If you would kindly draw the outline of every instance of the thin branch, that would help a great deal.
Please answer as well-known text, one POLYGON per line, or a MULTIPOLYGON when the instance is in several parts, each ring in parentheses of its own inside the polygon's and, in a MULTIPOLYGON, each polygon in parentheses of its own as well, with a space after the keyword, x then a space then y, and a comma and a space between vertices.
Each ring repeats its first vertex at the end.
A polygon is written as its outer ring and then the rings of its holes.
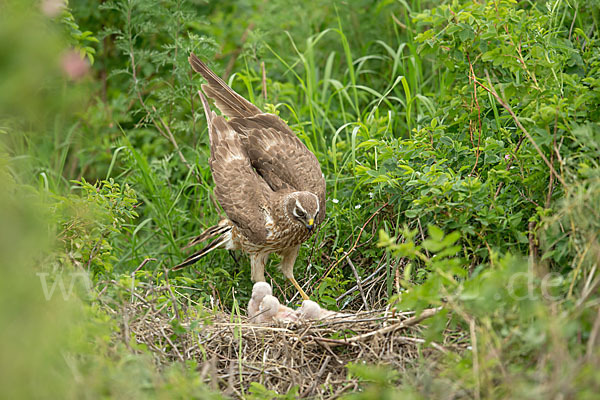
MULTIPOLYGON (((187 168, 191 170, 196 174, 196 173, 192 166, 186 159, 182 153, 169 127, 164 120, 158 113, 155 107, 152 105, 153 112, 157 113, 158 117, 164 128, 167 133, 166 136, 163 132, 163 134, 173 145, 180 159, 187 167, 187 168)), ((156 124, 155 120, 151 117, 154 123, 156 124)))
POLYGON ((596 340, 600 331, 600 307, 598 307, 598 311, 597 316, 593 325, 593 327, 588 340, 586 352, 586 357, 589 361, 590 360, 593 354, 594 349, 596 340))
POLYGON ((422 310, 424 311, 418 316, 414 316, 396 324, 385 327, 378 330, 373 331, 346 339, 346 342, 352 343, 353 342, 361 341, 365 339, 376 335, 380 335, 418 324, 420 322, 435 315, 443 308, 440 307, 422 310))
MULTIPOLYGON (((556 146, 556 137, 558 126, 558 106, 557 106, 554 125, 553 139, 552 144, 552 148, 550 156, 550 161, 553 166, 554 164, 554 160, 555 152, 553 151, 556 146)), ((554 176, 551 172, 549 179, 548 191, 546 199, 545 208, 549 208, 551 200, 554 187, 554 176)))
POLYGON ((325 272, 317 281, 318 284, 317 288, 321 287, 319 282, 321 282, 328 276, 330 272, 351 254, 357 247, 359 241, 364 230, 371 220, 378 214, 388 205, 389 205, 389 201, 387 201, 372 214, 362 226, 360 229, 358 236, 350 250, 344 254, 345 255, 329 266, 325 272))
POLYGON ((473 364, 473 373, 475 378, 476 388, 475 395, 475 399, 481 399, 481 387, 479 367, 479 363, 477 343, 477 339, 475 322, 472 318, 469 322, 471 340, 471 344, 473 364))
POLYGON ((132 276, 134 276, 136 272, 137 272, 143 268, 148 262, 153 261, 157 261, 157 259, 155 258, 145 258, 136 269, 132 272, 132 276))
MULTIPOLYGON (((478 118, 478 136, 476 154, 476 159, 472 169, 469 175, 472 175, 475 171, 477 167, 481 152, 480 148, 481 144, 482 126, 481 117, 481 109, 478 101, 476 85, 477 78, 475 74, 473 66, 471 62, 469 54, 467 54, 467 58, 469 63, 470 72, 469 74, 469 78, 473 83, 473 97, 477 108, 478 118)), ((472 110, 472 103, 471 108, 472 110)))
MULTIPOLYGON (((525 136, 521 135, 517 143, 514 153, 511 157, 510 161, 508 162, 506 167, 506 171, 509 171, 512 166, 513 163, 516 158, 516 155, 520 148, 524 140, 525 136)), ((494 201, 498 196, 500 191, 504 184, 504 182, 500 182, 494 196, 494 201)))
POLYGON ((249 24, 241 36, 240 40, 240 44, 232 53, 232 57, 230 58, 226 67, 224 75, 221 79, 226 80, 230 76, 233 69, 235 63, 238 57, 242 50, 245 43, 246 42, 250 32, 252 31, 255 25, 254 21, 249 23, 249 24))
POLYGON ((367 311, 370 311, 369 307, 363 288, 362 284, 361 279, 353 263, 349 257, 346 259, 348 264, 352 270, 356 280, 357 284, 357 286, 361 295, 363 302, 367 311))
POLYGON ((264 61, 261 62, 262 80, 262 90, 263 98, 266 102, 267 98, 267 91, 266 76, 265 65, 264 61))
MULTIPOLYGON (((191 164, 187 162, 187 161, 181 152, 169 127, 160 116, 154 106, 152 106, 153 111, 157 114, 165 130, 163 130, 150 111, 145 102, 138 87, 137 68, 134 55, 133 42, 131 37, 131 33, 129 30, 129 52, 131 63, 132 75, 134 83, 134 90, 140 103, 150 118, 153 124, 162 136, 164 137, 172 143, 181 160, 186 166, 189 169, 193 171, 197 177, 196 173, 191 164)), ((128 11, 128 24, 131 24, 131 7, 128 11)))
POLYGON ((557 178, 566 189, 567 185, 563 178, 557 173, 552 165, 548 160, 530 134, 521 123, 520 121, 510 106, 499 96, 491 82, 488 72, 485 71, 489 86, 489 88, 482 84, 477 82, 482 88, 492 94, 501 105, 509 112, 518 128, 521 130, 534 147, 542 159, 551 171, 557 178))
POLYGON ((173 308, 175 316, 176 316, 177 320, 181 320, 177 306, 177 301, 175 297, 172 289, 169 282, 168 274, 168 270, 163 264, 163 268, 165 275, 165 279, 168 290, 170 295, 173 308))
MULTIPOLYGON (((376 270, 364 279, 361 283, 364 285, 370 284, 372 279, 384 268, 386 267, 386 263, 381 264, 376 270)), ((357 289, 358 289, 358 285, 356 285, 351 288, 335 299, 338 304, 340 300, 353 292, 357 289)))
POLYGON ((572 22, 570 26, 568 39, 570 42, 572 35, 572 33, 577 16, 578 12, 578 5, 577 3, 577 8, 575 9, 574 16, 572 22))

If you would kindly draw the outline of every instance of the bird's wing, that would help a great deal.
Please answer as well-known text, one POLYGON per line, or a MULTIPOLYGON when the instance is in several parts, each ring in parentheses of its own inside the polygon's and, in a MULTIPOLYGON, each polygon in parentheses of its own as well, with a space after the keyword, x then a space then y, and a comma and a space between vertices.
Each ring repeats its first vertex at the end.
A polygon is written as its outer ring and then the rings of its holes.
POLYGON ((319 198, 320 210, 317 219, 317 223, 321 223, 325 216, 326 185, 319 163, 315 155, 304 145, 287 125, 278 117, 272 114, 261 114, 248 118, 234 118, 229 121, 230 126, 238 132, 245 145, 248 156, 253 166, 257 172, 274 191, 285 189, 290 189, 298 191, 308 191, 314 193, 319 198))
POLYGON ((223 114, 231 118, 236 117, 250 117, 262 113, 262 111, 233 90, 204 63, 192 52, 188 60, 193 69, 200 74, 207 80, 207 84, 202 85, 202 88, 208 97, 214 99, 217 106, 223 114))
MULTIPOLYGON (((214 122, 212 130, 218 132, 217 121, 223 130, 236 131, 239 135, 220 135, 229 137, 227 142, 232 146, 237 146, 238 155, 220 154, 221 160, 229 160, 231 164, 235 158, 244 156, 244 161, 250 163, 250 169, 245 165, 230 165, 222 170, 223 178, 216 178, 218 152, 224 153, 230 151, 213 144, 213 136, 219 136, 211 133, 211 167, 216 185, 215 192, 228 217, 240 227, 245 234, 244 229, 233 215, 233 203, 229 202, 226 183, 218 183, 217 179, 226 180, 234 174, 230 168, 237 167, 244 169, 244 178, 252 178, 245 184, 250 188, 256 188, 254 195, 268 197, 265 187, 273 191, 288 189, 313 192, 319 198, 320 210, 316 223, 320 223, 325 218, 325 181, 318 160, 279 117, 265 113, 231 89, 228 85, 205 65, 198 57, 191 53, 189 59, 192 68, 206 79, 208 83, 201 86, 207 96, 214 99, 218 108, 227 116, 232 119, 228 122, 221 117, 213 117, 214 113, 210 116, 214 122)), ((238 201, 245 203, 251 202, 245 193, 238 201)), ((234 191, 238 188, 238 179, 229 179, 237 182, 229 188, 234 191)), ((208 104, 203 100, 203 105, 208 118, 208 104)))
POLYGON ((214 116, 209 123, 209 129, 211 148, 211 156, 209 162, 215 184, 215 195, 228 217, 250 241, 256 244, 265 244, 268 234, 266 225, 268 216, 264 214, 269 210, 269 198, 272 190, 256 172, 253 168, 238 134, 233 130, 222 116, 214 116))

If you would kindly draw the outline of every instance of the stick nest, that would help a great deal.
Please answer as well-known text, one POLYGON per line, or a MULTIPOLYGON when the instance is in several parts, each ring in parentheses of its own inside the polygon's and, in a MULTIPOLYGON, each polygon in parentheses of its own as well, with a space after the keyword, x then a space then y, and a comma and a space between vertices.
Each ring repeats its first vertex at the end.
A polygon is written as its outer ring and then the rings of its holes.
POLYGON ((316 398, 335 398, 344 392, 358 388, 358 379, 348 379, 347 363, 387 364, 401 372, 422 356, 447 351, 447 345, 434 343, 424 346, 419 322, 437 313, 439 309, 427 309, 417 316, 413 313, 394 313, 384 310, 359 313, 320 321, 306 321, 290 324, 279 323, 268 325, 259 325, 238 314, 216 313, 194 307, 171 309, 165 304, 159 308, 141 296, 136 296, 122 308, 124 340, 133 336, 138 343, 144 344, 154 353, 156 362, 161 365, 175 361, 197 361, 199 376, 213 388, 236 397, 242 397, 255 382, 279 393, 287 393, 296 387, 298 396, 316 398))

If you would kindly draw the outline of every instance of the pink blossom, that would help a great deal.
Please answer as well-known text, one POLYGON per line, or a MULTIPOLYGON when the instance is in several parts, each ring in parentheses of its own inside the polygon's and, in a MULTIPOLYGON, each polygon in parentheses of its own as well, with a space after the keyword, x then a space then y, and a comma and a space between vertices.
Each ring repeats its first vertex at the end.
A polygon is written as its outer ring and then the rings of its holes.
POLYGON ((64 0, 42 0, 40 7, 42 12, 47 16, 52 18, 58 16, 63 9, 64 9, 66 5, 64 0))
POLYGON ((63 70, 69 79, 74 80, 78 80, 84 77, 89 70, 89 66, 87 62, 83 59, 81 57, 78 52, 74 50, 70 50, 62 55, 61 60, 61 66, 63 70))

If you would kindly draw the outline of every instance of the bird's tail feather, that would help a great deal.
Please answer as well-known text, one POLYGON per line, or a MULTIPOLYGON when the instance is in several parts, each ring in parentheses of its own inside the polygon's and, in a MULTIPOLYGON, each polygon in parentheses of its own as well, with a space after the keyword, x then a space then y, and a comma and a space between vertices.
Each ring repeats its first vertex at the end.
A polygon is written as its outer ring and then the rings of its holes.
POLYGON ((233 90, 204 63, 193 53, 190 53, 188 60, 194 71, 198 72, 207 80, 207 84, 202 85, 202 88, 208 97, 214 99, 219 109, 226 115, 230 117, 250 117, 262 113, 262 111, 233 90))
POLYGON ((210 109, 210 107, 206 98, 203 93, 199 89, 198 93, 202 103, 205 114, 208 127, 209 131, 210 132, 212 128, 212 122, 213 118, 217 115, 212 111, 210 109))
POLYGON ((231 231, 232 227, 231 225, 227 224, 227 221, 222 221, 218 224, 207 229, 202 233, 190 241, 184 248, 188 248, 202 242, 215 238, 212 242, 200 250, 191 255, 179 264, 171 268, 172 271, 178 270, 195 263, 201 258, 213 250, 223 247, 231 238, 224 234, 231 231))
POLYGON ((233 228, 226 222, 228 221, 224 220, 217 225, 211 227, 207 229, 199 235, 192 239, 184 248, 185 249, 196 245, 209 239, 217 237, 231 230, 233 228))

